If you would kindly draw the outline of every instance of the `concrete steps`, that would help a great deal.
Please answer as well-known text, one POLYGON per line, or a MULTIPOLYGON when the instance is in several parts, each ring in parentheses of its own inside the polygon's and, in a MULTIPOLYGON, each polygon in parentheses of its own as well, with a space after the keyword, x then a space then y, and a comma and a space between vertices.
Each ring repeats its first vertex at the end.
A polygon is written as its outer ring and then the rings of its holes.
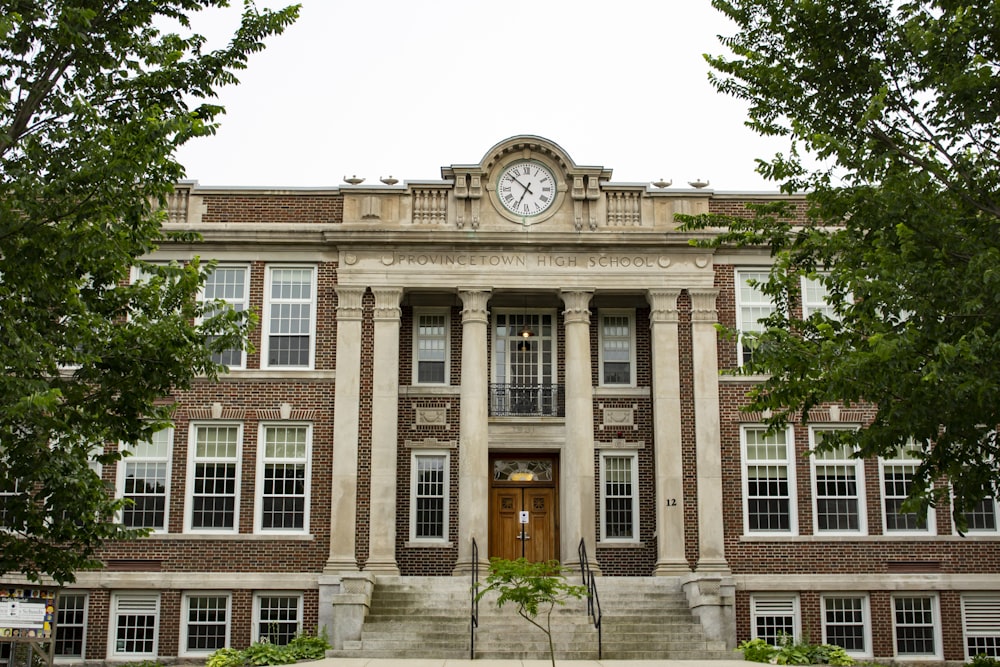
MULTIPOLYGON (((362 629, 360 641, 345 642, 344 649, 327 653, 331 657, 405 658, 469 658, 470 648, 470 585, 468 579, 445 577, 378 577, 372 597, 370 610, 362 629)), ((639 578, 601 577, 597 582, 602 612, 602 658, 607 659, 733 659, 722 642, 706 641, 703 629, 691 613, 677 582, 669 578, 639 578)), ((547 659, 550 653, 546 634, 519 616, 510 604, 498 610, 494 594, 479 602, 479 623, 475 633, 475 658, 480 659, 547 659)), ((557 660, 593 660, 598 658, 598 633, 587 613, 586 600, 571 600, 564 606, 557 606, 551 615, 553 643, 557 660)), ((545 611, 541 609, 536 621, 545 625, 545 611)))

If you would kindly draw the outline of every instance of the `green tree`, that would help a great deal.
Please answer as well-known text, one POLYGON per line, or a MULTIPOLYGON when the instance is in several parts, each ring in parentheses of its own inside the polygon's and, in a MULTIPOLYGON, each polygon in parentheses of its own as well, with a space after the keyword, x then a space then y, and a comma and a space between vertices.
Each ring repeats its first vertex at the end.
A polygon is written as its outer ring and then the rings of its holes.
POLYGON ((858 431, 824 439, 825 448, 850 443, 865 457, 889 455, 912 438, 921 451, 910 505, 940 501, 953 488, 955 518, 962 528, 966 512, 985 496, 997 496, 1000 482, 997 426, 1000 421, 1000 158, 998 154, 1000 94, 1000 2, 897 2, 893 0, 713 0, 713 5, 737 24, 734 36, 721 38, 730 55, 707 56, 716 88, 749 104, 748 125, 763 135, 788 137, 789 151, 759 162, 759 172, 789 192, 806 192, 806 220, 797 219, 783 205, 754 206, 745 218, 712 216, 684 219, 688 229, 723 228, 713 245, 769 247, 775 263, 763 288, 779 306, 753 342, 755 353, 744 371, 769 377, 750 392, 750 410, 770 410, 772 425, 809 420, 809 409, 831 401, 873 405, 875 418, 858 431), (802 317, 798 302, 800 275, 823 282, 833 314, 802 317))
POLYGON ((499 609, 508 603, 515 604, 519 615, 543 632, 547 636, 551 663, 555 667, 555 654, 551 624, 551 617, 556 605, 564 605, 569 599, 581 599, 588 594, 587 586, 569 584, 562 573, 562 566, 558 561, 530 562, 523 558, 512 560, 491 557, 489 574, 482 589, 476 592, 477 602, 491 592, 498 592, 496 603, 499 609), (544 624, 536 619, 541 608, 545 613, 544 624))
POLYGON ((212 360, 212 351, 243 345, 252 319, 215 303, 199 304, 194 300, 211 264, 142 266, 149 279, 127 285, 131 268, 168 236, 162 230, 167 198, 184 171, 175 158, 177 148, 190 139, 211 134, 223 109, 212 101, 220 86, 237 83, 236 74, 269 35, 280 33, 297 18, 298 6, 260 12, 247 0, 239 27, 227 47, 208 52, 203 37, 192 32, 189 18, 201 9, 228 5, 225 0, 0 0, 0 295, 0 573, 19 572, 34 580, 45 574, 61 582, 73 580, 75 570, 98 566, 94 552, 104 540, 136 536, 113 521, 119 506, 94 470, 118 460, 117 443, 141 442, 169 423, 172 414, 171 393, 201 375, 213 379, 222 368, 212 360))

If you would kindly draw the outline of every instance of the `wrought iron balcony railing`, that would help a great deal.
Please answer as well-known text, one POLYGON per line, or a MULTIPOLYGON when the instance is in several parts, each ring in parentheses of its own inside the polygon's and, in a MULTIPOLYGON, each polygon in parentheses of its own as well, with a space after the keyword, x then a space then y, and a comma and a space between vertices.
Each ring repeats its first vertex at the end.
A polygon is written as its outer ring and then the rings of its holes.
POLYGON ((490 385, 490 416, 538 416, 561 417, 565 415, 565 399, 562 385, 547 384, 497 383, 490 385))

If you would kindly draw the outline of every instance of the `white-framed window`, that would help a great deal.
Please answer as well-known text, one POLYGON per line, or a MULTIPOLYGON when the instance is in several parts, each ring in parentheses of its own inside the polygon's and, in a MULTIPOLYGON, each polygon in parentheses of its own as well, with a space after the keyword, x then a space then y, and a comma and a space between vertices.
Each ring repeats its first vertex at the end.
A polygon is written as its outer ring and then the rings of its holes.
POLYGON ((599 314, 600 384, 604 386, 636 386, 635 367, 635 315, 633 310, 609 310, 601 309, 599 314))
POLYGON ((446 308, 422 308, 414 310, 413 335, 414 344, 413 357, 413 384, 422 384, 445 385, 449 383, 449 365, 450 311, 446 308))
POLYGON ((109 656, 114 657, 156 657, 157 649, 160 598, 158 594, 142 593, 122 593, 112 593, 109 641, 109 656))
POLYGON ((919 448, 912 442, 898 449, 895 457, 888 459, 880 459, 880 471, 883 494, 883 510, 884 532, 891 533, 935 534, 935 519, 934 508, 928 507, 924 512, 904 511, 903 507, 912 487, 912 481, 919 463, 919 448))
POLYGON ((813 314, 817 312, 832 320, 840 320, 833 306, 826 301, 830 291, 822 281, 820 277, 812 278, 803 276, 801 283, 803 319, 807 319, 813 314))
POLYGON ((893 624, 895 653, 895 657, 938 659, 942 659, 938 599, 936 595, 928 594, 901 594, 892 596, 893 610, 893 624))
POLYGON ((302 609, 303 601, 301 593, 289 592, 268 592, 256 594, 254 598, 254 634, 252 642, 265 641, 278 645, 286 645, 300 633, 302 621, 302 609))
MULTIPOLYGON (((245 266, 218 265, 207 277, 201 291, 200 300, 203 302, 219 300, 225 300, 225 309, 239 312, 243 312, 249 308, 249 268, 245 266)), ((226 365, 234 369, 245 369, 245 352, 239 348, 233 348, 212 354, 213 362, 226 365)), ((206 313, 207 318, 212 313, 206 313)))
POLYGON ((639 540, 638 511, 638 486, 637 455, 633 453, 611 452, 601 452, 600 462, 601 516, 601 542, 620 541, 634 542, 639 540))
POLYGON ((410 539, 414 541, 446 542, 448 538, 449 516, 449 477, 450 455, 447 451, 414 451, 411 456, 411 500, 410 539))
POLYGON ((54 654, 57 660, 62 659, 83 659, 85 655, 87 619, 87 594, 83 593, 63 592, 58 597, 56 621, 54 654))
POLYGON ((741 429, 743 456, 745 525, 747 534, 768 534, 793 535, 797 533, 797 515, 795 511, 795 492, 794 449, 791 429, 779 431, 769 435, 765 426, 745 426, 741 429))
POLYGON ((964 514, 967 526, 966 531, 971 534, 996 534, 1000 533, 1000 522, 998 522, 998 504, 995 498, 987 497, 978 502, 978 503, 964 514))
POLYGON ((15 502, 13 499, 17 497, 20 493, 19 487, 21 483, 19 479, 9 477, 4 475, 0 477, 0 530, 9 530, 16 529, 13 506, 15 502))
POLYGON ((872 648, 869 597, 863 594, 837 593, 821 595, 821 604, 823 643, 841 647, 852 657, 872 657, 872 648))
POLYGON ((309 524, 311 432, 311 424, 262 424, 260 428, 260 443, 258 450, 257 484, 258 494, 256 521, 257 530, 261 532, 308 532, 309 524))
POLYGON ((121 510, 121 523, 128 528, 148 528, 158 532, 167 530, 170 480, 170 463, 173 439, 173 429, 168 427, 153 434, 151 441, 137 443, 133 445, 122 444, 123 453, 128 453, 118 462, 117 488, 119 497, 132 502, 121 510))
MULTIPOLYGON (((851 457, 854 450, 846 446, 841 446, 833 450, 815 453, 810 457, 812 472, 812 485, 814 509, 814 533, 826 533, 863 534, 867 531, 864 497, 864 475, 863 460, 851 457)), ((822 443, 826 434, 831 433, 833 428, 810 428, 810 448, 814 449, 822 443)))
POLYGON ((189 452, 187 513, 185 519, 186 530, 196 531, 238 532, 240 476, 240 454, 242 447, 242 424, 194 423, 191 428, 189 452))
POLYGON ((208 591, 184 594, 182 605, 182 617, 181 655, 206 655, 219 649, 227 647, 229 643, 231 598, 228 593, 208 591))
POLYGON ((1000 659, 1000 591, 987 594, 968 594, 962 596, 963 633, 965 638, 966 658, 971 659, 979 655, 984 655, 1000 659))
POLYGON ((755 346, 753 336, 744 335, 764 332, 764 325, 759 321, 769 316, 775 311, 775 306, 770 297, 761 290, 760 285, 767 282, 769 275, 768 269, 736 270, 736 327, 740 334, 740 343, 738 347, 738 363, 742 366, 750 361, 755 346))
POLYGON ((750 599, 751 613, 751 630, 754 638, 762 639, 774 646, 780 646, 785 636, 796 640, 801 636, 799 602, 798 596, 794 594, 753 594, 750 599))
POLYGON ((265 318, 262 358, 266 367, 271 368, 313 369, 315 338, 316 268, 311 266, 269 266, 266 275, 264 312, 265 318))

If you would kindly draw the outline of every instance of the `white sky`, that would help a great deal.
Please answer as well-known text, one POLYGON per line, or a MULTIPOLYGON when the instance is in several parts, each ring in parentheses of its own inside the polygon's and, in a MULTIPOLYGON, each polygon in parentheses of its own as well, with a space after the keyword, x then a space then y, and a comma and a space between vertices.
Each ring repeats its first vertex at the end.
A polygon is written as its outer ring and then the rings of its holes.
MULTIPOLYGON (((716 191, 778 189, 755 173, 754 158, 767 158, 786 147, 781 140, 759 137, 744 125, 746 106, 709 85, 703 53, 724 53, 717 36, 731 34, 735 27, 705 0, 506 0, 384 0, 380 1, 302 0, 301 18, 282 35, 269 39, 266 50, 252 55, 239 85, 223 88, 219 101, 226 109, 218 135, 192 141, 178 153, 189 177, 205 185, 308 187, 340 185, 345 176, 359 175, 371 183, 388 174, 402 180, 439 180, 442 165, 478 163, 491 146, 515 134, 537 134, 560 144, 577 164, 613 169, 613 182, 673 180, 675 189, 697 179, 708 180, 716 191)), ((193 27, 219 46, 234 31, 243 2, 233 0, 234 7, 197 16, 193 27)), ((278 7, 292 1, 257 0, 258 7, 278 7)))

